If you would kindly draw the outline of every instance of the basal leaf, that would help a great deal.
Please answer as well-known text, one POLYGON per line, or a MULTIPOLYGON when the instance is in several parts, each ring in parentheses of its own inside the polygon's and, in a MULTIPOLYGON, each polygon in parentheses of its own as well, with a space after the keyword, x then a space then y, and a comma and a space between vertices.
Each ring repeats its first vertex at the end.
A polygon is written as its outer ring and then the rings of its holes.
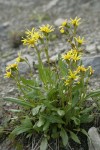
POLYGON ((79 139, 77 135, 73 132, 70 131, 70 135, 73 140, 78 143, 81 144, 79 139))
POLYGON ((10 97, 6 97, 2 99, 6 101, 7 101, 18 104, 22 106, 29 107, 33 107, 33 104, 30 103, 20 99, 10 97))
POLYGON ((40 116, 39 119, 39 121, 37 123, 37 127, 41 127, 45 122, 44 118, 40 116))
POLYGON ((86 114, 82 114, 84 115, 81 115, 80 119, 80 123, 88 123, 92 121, 93 121, 94 117, 93 115, 86 114))
POLYGON ((64 116, 65 115, 65 111, 63 110, 58 109, 57 112, 59 116, 64 116))
POLYGON ((48 142, 46 137, 45 136, 42 140, 40 147, 40 150, 46 150, 48 145, 48 142))
POLYGON ((63 144, 65 147, 68 143, 68 137, 67 133, 63 127, 60 132, 60 135, 62 139, 63 144))
POLYGON ((32 109, 32 112, 33 116, 37 115, 38 114, 41 107, 41 105, 38 105, 38 106, 32 109))

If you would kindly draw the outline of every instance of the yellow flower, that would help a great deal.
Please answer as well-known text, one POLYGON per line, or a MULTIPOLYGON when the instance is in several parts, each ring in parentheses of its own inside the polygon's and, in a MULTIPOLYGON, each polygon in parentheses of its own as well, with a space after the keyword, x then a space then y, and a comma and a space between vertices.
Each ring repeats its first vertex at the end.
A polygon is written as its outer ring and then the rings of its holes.
POLYGON ((31 31, 27 29, 28 30, 24 33, 28 36, 32 36, 34 34, 35 30, 35 28, 34 29, 33 27, 31 31))
POLYGON ((69 85, 70 84, 70 80, 65 80, 65 85, 69 85))
POLYGON ((42 36, 39 32, 34 32, 33 36, 31 37, 34 38, 35 40, 42 39, 43 38, 43 34, 42 36))
POLYGON ((18 64, 16 63, 12 64, 11 64, 6 67, 6 71, 10 70, 11 69, 17 70, 18 68, 18 64))
POLYGON ((4 78, 10 78, 12 76, 11 71, 7 71, 5 75, 4 74, 4 78))
POLYGON ((84 37, 80 38, 80 35, 77 39, 75 36, 75 40, 80 44, 83 44, 84 42, 84 37))
POLYGON ((88 70, 83 66, 78 66, 77 71, 78 72, 82 71, 80 72, 86 72, 88 70))
POLYGON ((65 32, 63 27, 62 29, 61 27, 60 32, 63 33, 65 32))
POLYGON ((77 76, 77 71, 73 71, 73 73, 70 69, 69 71, 69 75, 68 78, 74 80, 75 80, 79 78, 79 76, 77 76))
POLYGON ((19 63, 19 62, 23 62, 25 59, 21 57, 21 53, 18 53, 18 57, 16 58, 16 62, 19 63))
POLYGON ((72 55, 72 60, 76 61, 75 62, 81 59, 81 56, 76 54, 72 55))
POLYGON ((62 22, 62 25, 64 28, 67 24, 67 18, 66 20, 62 22))
POLYGON ((25 37, 27 38, 23 38, 22 41, 24 45, 28 45, 30 47, 34 47, 35 44, 37 44, 38 40, 43 38, 43 35, 40 34, 40 32, 36 31, 35 28, 32 28, 32 30, 28 30, 25 32, 27 36, 25 37))
POLYGON ((62 57, 63 60, 70 60, 71 58, 72 57, 70 52, 66 53, 68 54, 63 54, 62 57))
POLYGON ((94 71, 90 65, 88 68, 90 72, 90 76, 91 75, 95 72, 94 71))
POLYGON ((44 25, 40 27, 40 31, 44 33, 49 33, 54 31, 54 28, 48 24, 46 25, 44 25))
POLYGON ((77 27, 78 26, 79 26, 81 18, 75 17, 75 19, 70 18, 71 22, 71 24, 77 27))
POLYGON ((32 38, 27 38, 22 40, 22 41, 24 45, 28 45, 30 47, 34 47, 34 46, 37 42, 37 41, 34 37, 32 38))

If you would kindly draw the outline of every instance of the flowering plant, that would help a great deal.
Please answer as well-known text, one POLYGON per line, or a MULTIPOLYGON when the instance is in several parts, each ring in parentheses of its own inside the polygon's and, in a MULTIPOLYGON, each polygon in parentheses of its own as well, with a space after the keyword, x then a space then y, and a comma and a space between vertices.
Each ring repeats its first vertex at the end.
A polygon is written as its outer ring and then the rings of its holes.
POLYGON ((59 28, 62 35, 66 40, 70 46, 70 50, 66 52, 60 56, 58 56, 58 61, 51 65, 51 61, 49 55, 49 48, 50 36, 55 29, 51 26, 49 24, 39 27, 39 29, 32 28, 32 31, 28 30, 25 32, 27 37, 22 39, 23 44, 33 48, 37 55, 38 61, 37 70, 38 68, 38 74, 32 76, 32 71, 30 79, 25 78, 20 75, 18 67, 20 63, 24 61, 28 64, 28 60, 24 58, 19 54, 17 59, 15 63, 8 66, 7 65, 5 77, 14 79, 19 87, 21 94, 19 99, 6 97, 4 100, 16 103, 23 107, 16 111, 18 115, 15 120, 15 129, 11 132, 10 136, 14 138, 19 135, 22 134, 29 138, 29 137, 33 137, 35 131, 42 134, 42 138, 40 146, 40 150, 46 150, 48 146, 48 141, 53 138, 57 140, 62 137, 63 146, 67 146, 69 138, 80 144, 80 141, 78 137, 78 131, 88 136, 87 132, 80 126, 83 124, 88 123, 92 121, 94 116, 92 109, 96 106, 95 102, 87 108, 86 103, 90 97, 96 97, 100 96, 100 91, 96 91, 88 92, 88 85, 90 78, 94 72, 91 66, 87 67, 83 66, 81 58, 83 53, 82 45, 85 42, 83 37, 77 36, 77 29, 81 22, 80 21, 81 19, 76 17, 75 19, 65 20, 59 28), (45 53, 47 61, 47 65, 44 64, 41 57, 41 53, 45 53))

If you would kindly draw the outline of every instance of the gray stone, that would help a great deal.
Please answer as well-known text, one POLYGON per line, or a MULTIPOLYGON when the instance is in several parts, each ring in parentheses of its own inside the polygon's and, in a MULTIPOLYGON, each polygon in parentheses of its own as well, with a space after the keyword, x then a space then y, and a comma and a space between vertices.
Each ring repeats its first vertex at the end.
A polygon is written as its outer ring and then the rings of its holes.
MULTIPOLYGON (((20 63, 19 64, 19 72, 23 74, 23 73, 27 73, 30 69, 28 64, 26 62, 22 62, 20 63)), ((27 54, 26 54, 22 56, 24 57, 22 58, 27 58, 28 61, 31 67, 33 68, 33 57, 27 54)), ((10 61, 6 64, 9 65, 13 63, 15 63, 15 59, 14 59, 10 61)))
POLYGON ((86 48, 86 52, 90 53, 91 54, 96 54, 96 45, 94 44, 90 44, 92 45, 87 45, 86 48))
POLYGON ((59 0, 53 0, 51 1, 46 5, 43 6, 43 10, 46 11, 50 9, 54 6, 56 5, 59 0))
POLYGON ((100 45, 97 45, 97 52, 100 52, 100 45))
POLYGON ((61 25, 64 20, 63 18, 57 18, 59 19, 55 20, 54 25, 59 26, 61 25))
POLYGON ((82 58, 84 66, 92 66, 94 70, 94 76, 100 76, 100 55, 98 55, 94 56, 84 57, 82 58))
POLYGON ((90 136, 90 140, 88 141, 89 149, 90 150, 100 150, 100 136, 97 130, 97 128, 93 127, 91 127, 88 132, 89 136, 90 136))
POLYGON ((8 22, 4 22, 0 27, 0 31, 2 31, 2 30, 7 28, 8 26, 9 28, 10 23, 8 22))

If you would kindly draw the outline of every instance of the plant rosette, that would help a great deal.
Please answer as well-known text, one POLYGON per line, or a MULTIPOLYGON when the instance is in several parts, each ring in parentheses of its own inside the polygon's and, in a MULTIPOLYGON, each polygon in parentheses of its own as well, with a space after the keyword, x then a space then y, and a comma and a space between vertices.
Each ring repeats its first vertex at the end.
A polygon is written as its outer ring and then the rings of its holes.
POLYGON ((32 137, 34 132, 42 134, 41 138, 40 150, 46 150, 48 146, 48 143, 52 138, 58 140, 59 138, 63 139, 61 144, 64 146, 68 145, 69 139, 70 138, 76 142, 81 144, 78 134, 80 132, 84 134, 89 137, 85 129, 81 128, 81 124, 86 124, 94 120, 94 115, 93 111, 94 107, 100 108, 98 104, 98 100, 100 96, 100 90, 93 91, 89 92, 88 88, 88 84, 91 77, 94 72, 91 66, 85 67, 82 63, 82 57, 83 51, 82 46, 84 43, 84 37, 77 36, 77 30, 80 23, 81 18, 76 17, 75 19, 65 20, 59 28, 61 35, 65 39, 67 43, 70 47, 69 51, 65 52, 65 53, 58 56, 58 63, 55 62, 51 67, 51 61, 49 55, 49 44, 51 40, 51 36, 54 32, 54 27, 48 24, 40 27, 38 29, 32 28, 32 30, 27 30, 25 33, 27 37, 22 39, 23 44, 33 48, 37 56, 38 60, 38 65, 36 66, 38 70, 38 75, 34 77, 33 73, 28 60, 22 57, 21 53, 19 53, 15 63, 8 66, 6 68, 5 78, 12 78, 16 83, 20 91, 20 98, 8 98, 10 97, 2 98, 6 101, 9 101, 13 103, 16 103, 22 107, 17 110, 13 110, 17 116, 13 125, 13 129, 10 134, 10 138, 13 137, 13 139, 19 135, 23 134, 26 138, 32 137), (23 62, 23 61, 27 63, 31 69, 31 74, 30 79, 24 77, 20 75, 18 67, 19 63, 23 62), (86 107, 86 103, 90 97, 93 98, 94 102, 92 106, 86 107), (47 61, 47 65, 44 64, 40 54, 44 53, 46 57, 47 61))

